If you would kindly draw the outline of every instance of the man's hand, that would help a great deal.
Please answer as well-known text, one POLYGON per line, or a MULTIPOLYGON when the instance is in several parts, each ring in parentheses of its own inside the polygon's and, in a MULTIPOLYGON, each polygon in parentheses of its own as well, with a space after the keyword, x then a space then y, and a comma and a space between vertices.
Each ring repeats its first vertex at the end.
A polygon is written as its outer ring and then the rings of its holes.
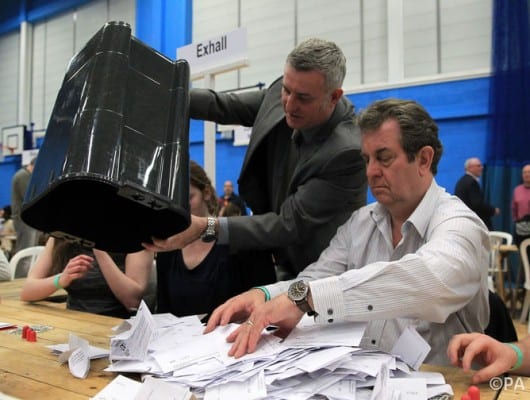
POLYGON ((240 321, 246 319, 252 312, 256 308, 264 304, 265 302, 264 292, 259 289, 251 289, 246 292, 231 298, 221 305, 216 308, 209 319, 206 327, 203 333, 208 333, 215 329, 219 325, 224 326, 233 321, 240 321))
POLYGON ((142 246, 146 249, 153 252, 165 252, 183 248, 200 237, 202 233, 206 230, 207 224, 207 217, 199 217, 192 215, 191 218, 191 224, 186 230, 177 234, 164 239, 152 238, 153 243, 142 243, 142 246))
POLYGON ((288 298, 286 294, 283 294, 255 308, 245 323, 244 323, 227 337, 227 341, 233 344, 227 355, 239 358, 248 353, 254 352, 261 337, 261 333, 268 325, 275 325, 280 328, 279 332, 286 336, 298 323, 301 319, 304 313, 288 298))

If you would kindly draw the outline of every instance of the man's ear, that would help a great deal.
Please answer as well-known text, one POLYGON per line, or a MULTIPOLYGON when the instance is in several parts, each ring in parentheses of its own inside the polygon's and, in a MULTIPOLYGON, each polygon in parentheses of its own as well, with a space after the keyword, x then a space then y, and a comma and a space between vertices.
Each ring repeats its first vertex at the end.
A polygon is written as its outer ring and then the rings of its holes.
POLYGON ((434 151, 433 147, 429 146, 423 146, 419 151, 417 155, 418 163, 421 172, 419 173, 426 172, 430 173, 430 171, 434 155, 434 151))
POLYGON ((343 94, 343 89, 339 88, 337 89, 335 89, 331 94, 331 101, 333 105, 337 104, 337 103, 342 96, 343 94))

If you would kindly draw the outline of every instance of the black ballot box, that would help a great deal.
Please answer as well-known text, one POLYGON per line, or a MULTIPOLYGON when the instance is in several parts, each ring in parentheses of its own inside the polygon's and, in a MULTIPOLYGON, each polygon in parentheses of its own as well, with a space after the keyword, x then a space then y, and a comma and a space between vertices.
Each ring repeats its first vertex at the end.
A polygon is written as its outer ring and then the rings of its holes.
POLYGON ((102 27, 70 62, 52 112, 24 201, 21 216, 28 225, 57 237, 61 237, 86 246, 114 252, 134 252, 142 249, 141 243, 150 241, 151 237, 166 238, 187 228, 190 223, 189 200, 189 64, 183 60, 173 61, 132 36, 130 26, 122 22, 109 22, 102 27))

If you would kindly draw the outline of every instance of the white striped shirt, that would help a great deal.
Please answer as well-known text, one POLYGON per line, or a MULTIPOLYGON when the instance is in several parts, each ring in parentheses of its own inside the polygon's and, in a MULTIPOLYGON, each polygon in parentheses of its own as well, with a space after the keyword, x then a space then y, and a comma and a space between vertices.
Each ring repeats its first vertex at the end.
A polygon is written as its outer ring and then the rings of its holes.
MULTIPOLYGON (((382 205, 374 203, 357 210, 345 224, 341 226, 327 248, 316 262, 308 266, 297 278, 310 282, 311 294, 319 323, 333 323, 343 321, 370 321, 362 341, 362 347, 389 351, 406 326, 413 324, 432 348, 426 362, 444 365, 449 363, 446 354, 447 344, 454 334, 473 331, 482 332, 489 322, 487 274, 489 243, 487 230, 478 216, 456 197, 447 193, 434 180, 418 206, 402 227, 402 239, 394 249, 392 242, 390 216, 382 205)), ((290 282, 281 282, 268 286, 272 296, 285 292, 290 282)))

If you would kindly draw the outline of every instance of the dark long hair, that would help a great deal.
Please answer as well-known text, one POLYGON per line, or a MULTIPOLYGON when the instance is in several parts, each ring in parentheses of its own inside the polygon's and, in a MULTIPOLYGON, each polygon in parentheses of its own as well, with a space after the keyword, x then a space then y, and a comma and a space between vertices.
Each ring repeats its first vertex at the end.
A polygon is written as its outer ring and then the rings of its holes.
POLYGON ((200 190, 204 197, 205 193, 210 193, 210 199, 206 201, 208 209, 209 215, 217 215, 218 209, 219 206, 215 189, 205 171, 199 164, 192 160, 190 160, 190 184, 200 190))

